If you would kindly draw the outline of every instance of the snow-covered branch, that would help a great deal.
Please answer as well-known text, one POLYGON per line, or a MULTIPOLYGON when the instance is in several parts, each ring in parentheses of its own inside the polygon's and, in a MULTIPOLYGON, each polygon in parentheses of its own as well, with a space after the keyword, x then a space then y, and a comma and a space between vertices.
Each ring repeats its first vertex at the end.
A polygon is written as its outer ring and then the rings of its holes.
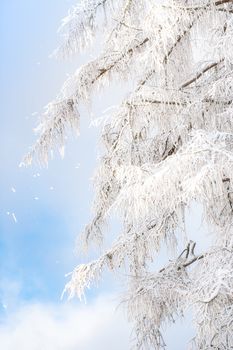
POLYGON ((33 160, 37 159, 40 165, 48 164, 49 156, 58 147, 61 154, 63 157, 65 139, 68 129, 73 130, 77 133, 79 133, 79 113, 76 107, 76 105, 73 99, 63 99, 60 101, 59 99, 47 105, 43 118, 36 131, 40 136, 35 144, 24 158, 21 164, 26 166, 31 164, 33 160))

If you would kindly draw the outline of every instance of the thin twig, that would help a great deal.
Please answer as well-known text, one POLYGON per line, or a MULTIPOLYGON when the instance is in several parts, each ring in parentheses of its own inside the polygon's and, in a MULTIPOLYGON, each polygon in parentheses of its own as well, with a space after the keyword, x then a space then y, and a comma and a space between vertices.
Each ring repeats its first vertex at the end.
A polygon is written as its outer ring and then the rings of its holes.
MULTIPOLYGON (((195 262, 200 260, 204 258, 206 256, 203 254, 196 256, 190 260, 186 262, 183 264, 182 263, 182 267, 186 268, 187 267, 194 263, 195 262)), ((179 270, 181 267, 178 267, 179 270)))

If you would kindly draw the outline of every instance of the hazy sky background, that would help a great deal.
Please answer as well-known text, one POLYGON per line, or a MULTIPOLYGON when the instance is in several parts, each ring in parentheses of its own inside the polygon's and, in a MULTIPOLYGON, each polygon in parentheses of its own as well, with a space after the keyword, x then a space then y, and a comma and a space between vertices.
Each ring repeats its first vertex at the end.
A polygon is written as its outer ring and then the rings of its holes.
MULTIPOLYGON (((120 286, 107 275, 99 289, 94 288, 88 295, 88 304, 84 305, 75 300, 71 302, 59 300, 67 279, 63 276, 82 261, 74 246, 76 237, 90 217, 90 207, 92 195, 91 179, 97 154, 96 146, 98 130, 89 127, 89 115, 83 110, 82 117, 81 136, 69 142, 63 161, 57 154, 46 170, 35 166, 28 168, 18 168, 21 159, 35 139, 33 132, 44 106, 56 96, 66 76, 91 57, 91 53, 79 56, 70 61, 62 62, 47 58, 59 42, 57 31, 61 20, 75 1, 55 0, 1 0, 0 5, 0 32, 1 128, 0 151, 1 166, 0 233, 0 344, 1 350, 60 350, 130 350, 129 341, 130 329, 124 319, 121 311, 114 311, 119 302, 114 291, 120 286)), ((167 332, 168 350, 185 350, 184 339, 191 338, 190 321, 186 321, 167 332)), ((117 103, 124 90, 115 88, 96 98, 93 105, 93 114, 98 117, 107 106, 117 103)), ((193 231, 198 230, 200 222, 200 216, 194 229, 193 222, 188 223, 193 231)))

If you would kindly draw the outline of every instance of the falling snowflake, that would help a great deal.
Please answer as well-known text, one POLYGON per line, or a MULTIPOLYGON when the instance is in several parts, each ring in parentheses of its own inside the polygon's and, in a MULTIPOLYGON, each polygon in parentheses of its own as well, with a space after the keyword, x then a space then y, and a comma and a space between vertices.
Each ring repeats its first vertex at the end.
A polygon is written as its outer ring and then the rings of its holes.
POLYGON ((15 222, 16 223, 17 223, 17 219, 14 212, 13 214, 12 212, 12 217, 15 222))

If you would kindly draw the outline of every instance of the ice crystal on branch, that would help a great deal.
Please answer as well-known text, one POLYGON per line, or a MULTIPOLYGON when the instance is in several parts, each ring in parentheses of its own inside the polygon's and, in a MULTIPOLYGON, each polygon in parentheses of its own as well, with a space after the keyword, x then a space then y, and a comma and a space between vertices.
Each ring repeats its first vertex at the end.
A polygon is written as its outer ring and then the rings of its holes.
POLYGON ((100 31, 104 43, 102 52, 94 59, 78 69, 64 84, 60 94, 53 103, 49 104, 39 127, 39 139, 26 158, 24 163, 30 163, 34 159, 47 163, 50 149, 63 148, 66 132, 70 129, 78 129, 80 103, 88 104, 94 94, 110 85, 113 80, 128 81, 133 88, 118 108, 103 121, 101 139, 103 150, 94 178, 95 192, 93 220, 87 225, 81 237, 86 248, 92 243, 103 244, 108 220, 115 212, 122 224, 118 236, 109 248, 97 260, 79 266, 74 270, 65 290, 71 296, 78 295, 81 299, 92 283, 99 282, 105 269, 113 271, 126 270, 128 290, 125 300, 135 332, 137 349, 161 349, 165 347, 165 341, 161 332, 164 326, 182 316, 191 307, 197 334, 192 343, 193 349, 232 349, 233 301, 232 267, 233 259, 232 247, 233 203, 233 69, 233 0, 146 0, 81 0, 70 12, 62 23, 63 43, 55 54, 66 57, 80 51, 92 44, 100 31), (182 253, 164 268, 156 272, 153 263, 165 242, 168 249, 176 247, 184 235, 189 239, 189 232, 185 232, 186 209, 191 207, 194 201, 202 205, 204 218, 212 233, 212 245, 200 255, 195 254, 195 244, 191 241, 182 253))

